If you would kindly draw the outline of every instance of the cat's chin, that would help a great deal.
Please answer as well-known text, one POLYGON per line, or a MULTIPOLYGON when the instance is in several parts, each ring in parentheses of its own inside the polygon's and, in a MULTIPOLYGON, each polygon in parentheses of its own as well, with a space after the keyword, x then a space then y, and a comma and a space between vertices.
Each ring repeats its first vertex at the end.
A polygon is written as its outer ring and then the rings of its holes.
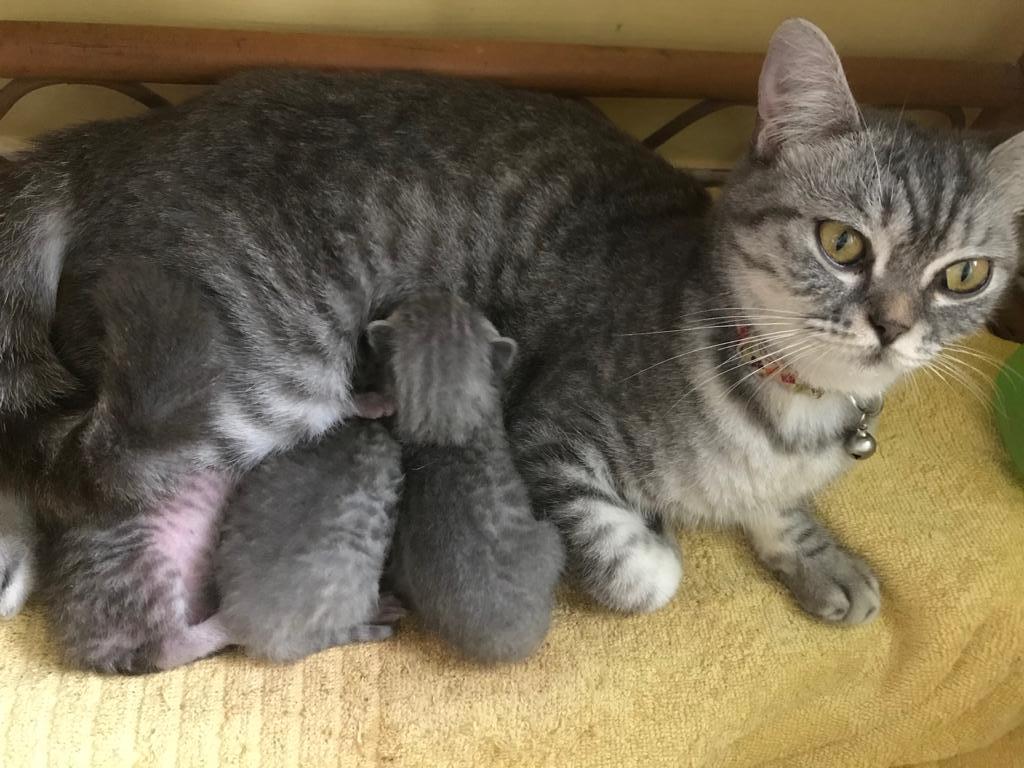
POLYGON ((882 395, 908 371, 908 367, 891 354, 881 354, 859 355, 855 356, 844 353, 830 354, 807 364, 795 366, 795 371, 801 383, 829 392, 846 394, 865 399, 882 395))

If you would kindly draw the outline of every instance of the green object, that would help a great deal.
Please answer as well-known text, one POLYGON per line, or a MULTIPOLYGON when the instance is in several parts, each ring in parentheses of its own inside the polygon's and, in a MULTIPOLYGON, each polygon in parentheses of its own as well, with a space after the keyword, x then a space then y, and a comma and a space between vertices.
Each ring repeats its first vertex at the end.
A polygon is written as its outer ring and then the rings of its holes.
POLYGON ((996 378, 997 398, 1001 408, 996 408, 996 416, 999 429, 1012 461, 1020 475, 1024 478, 1024 346, 1020 346, 1009 358, 996 378))

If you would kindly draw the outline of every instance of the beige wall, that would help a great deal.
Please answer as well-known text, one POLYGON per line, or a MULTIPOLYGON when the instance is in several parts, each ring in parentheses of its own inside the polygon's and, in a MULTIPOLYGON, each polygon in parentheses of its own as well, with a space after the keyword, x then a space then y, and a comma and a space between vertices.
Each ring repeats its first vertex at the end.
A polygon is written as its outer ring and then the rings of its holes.
MULTIPOLYGON (((809 0, 493 0, 0 0, 0 18, 11 19, 136 23, 177 25, 498 38, 755 51, 763 50, 774 26, 786 16, 803 15, 821 25, 843 54, 1012 60, 1024 52, 1024 0, 861 0, 857 2, 809 0)), ((0 135, 26 136, 75 120, 130 113, 136 109, 126 98, 89 88, 53 88, 26 97, 0 125, 0 135)), ((720 166, 742 148, 750 122, 749 112, 737 109, 700 123, 667 148, 674 161, 720 166)), ((603 107, 636 133, 646 133, 679 108, 680 102, 602 103, 603 107)), ((187 91, 172 88, 175 98, 187 91)))

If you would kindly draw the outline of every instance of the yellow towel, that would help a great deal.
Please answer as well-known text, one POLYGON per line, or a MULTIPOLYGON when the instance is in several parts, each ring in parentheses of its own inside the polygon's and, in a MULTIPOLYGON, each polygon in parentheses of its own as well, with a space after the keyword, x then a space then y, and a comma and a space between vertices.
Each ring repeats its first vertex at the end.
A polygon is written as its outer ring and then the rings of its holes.
MULTIPOLYGON (((103 678, 62 669, 37 607, 0 628, 0 763, 7 768, 48 765, 237 766, 730 766, 827 767, 927 765, 937 768, 1011 768, 1024 765, 1024 486, 1013 477, 987 411, 966 389, 921 376, 888 400, 881 429, 879 456, 861 465, 822 501, 823 515, 850 545, 874 563, 883 584, 883 612, 871 626, 849 629, 826 626, 804 617, 737 539, 727 533, 689 533, 683 536, 687 573, 680 593, 665 611, 633 619, 606 615, 567 592, 559 606, 550 640, 534 659, 512 668, 487 669, 452 659, 440 645, 406 624, 395 642, 332 650, 293 667, 271 667, 232 654, 167 674, 131 679, 103 678)), ((982 336, 974 348, 1003 359, 1013 346, 982 336)))

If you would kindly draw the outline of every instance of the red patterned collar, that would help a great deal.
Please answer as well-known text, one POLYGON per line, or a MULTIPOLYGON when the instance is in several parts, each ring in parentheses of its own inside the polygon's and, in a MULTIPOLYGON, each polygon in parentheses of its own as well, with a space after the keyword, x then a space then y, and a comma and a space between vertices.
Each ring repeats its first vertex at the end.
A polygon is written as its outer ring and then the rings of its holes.
POLYGON ((751 328, 746 325, 738 325, 736 330, 737 335, 740 340, 737 346, 737 353, 741 359, 750 365, 760 377, 773 379, 796 392, 818 398, 824 394, 822 390, 801 382, 793 371, 787 368, 781 361, 772 359, 771 351, 767 344, 756 339, 750 339, 751 328))

